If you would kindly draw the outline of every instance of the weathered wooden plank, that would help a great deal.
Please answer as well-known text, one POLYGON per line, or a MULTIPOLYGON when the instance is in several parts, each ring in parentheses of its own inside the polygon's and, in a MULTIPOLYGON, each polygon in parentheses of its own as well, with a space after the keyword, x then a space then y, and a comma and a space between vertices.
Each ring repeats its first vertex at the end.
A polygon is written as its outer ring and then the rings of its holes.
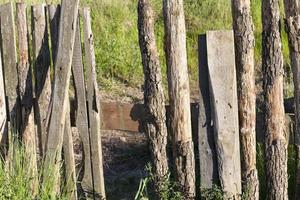
POLYGON ((38 144, 41 156, 45 153, 45 147, 47 138, 48 120, 48 116, 50 112, 50 102, 52 90, 51 88, 50 65, 50 57, 49 44, 47 24, 47 20, 45 11, 45 7, 42 3, 41 5, 35 5, 31 7, 32 21, 32 33, 33 49, 33 53, 35 72, 35 95, 37 102, 35 110, 35 117, 36 119, 39 142, 38 144))
POLYGON ((97 198, 105 198, 105 187, 103 171, 102 144, 101 146, 100 118, 100 108, 99 91, 97 82, 96 69, 95 56, 93 42, 93 35, 91 27, 91 23, 90 12, 89 8, 83 8, 84 34, 85 51, 86 63, 86 71, 88 79, 87 80, 87 93, 88 111, 90 131, 91 144, 92 166, 93 172, 94 192, 97 198))
POLYGON ((30 169, 33 177, 37 177, 32 180, 33 182, 33 193, 37 192, 38 188, 37 171, 36 142, 36 136, 34 119, 33 96, 32 73, 29 56, 29 43, 28 33, 26 11, 26 3, 17 3, 16 6, 16 17, 17 15, 16 24, 18 36, 19 56, 18 69, 19 87, 21 104, 22 118, 21 132, 23 141, 25 148, 26 155, 30 161, 30 169))
POLYGON ((1 147, 4 143, 5 145, 5 141, 7 134, 7 120, 6 105, 5 94, 4 81, 3 77, 2 60, 2 54, 0 50, 0 145, 1 147))
POLYGON ((198 144, 200 165, 200 184, 201 188, 212 188, 213 185, 218 184, 217 156, 216 151, 213 126, 211 113, 212 111, 210 103, 209 78, 208 69, 207 56, 207 52, 206 35, 200 35, 199 38, 199 86, 200 90, 199 109, 199 113, 198 140, 199 140, 198 144))
POLYGON ((13 7, 12 2, 0 6, 1 31, 2 45, 3 66, 5 77, 4 75, 5 85, 5 92, 7 97, 9 118, 10 123, 9 130, 10 128, 9 134, 16 134, 20 132, 21 118, 19 91, 17 71, 17 55, 16 50, 15 29, 14 20, 13 7))
POLYGON ((209 31, 207 34, 207 54, 209 71, 211 104, 213 108, 213 120, 214 126, 216 147, 218 159, 218 170, 220 183, 225 192, 227 192, 229 196, 237 196, 241 194, 241 176, 240 159, 239 136, 238 111, 237 96, 235 63, 234 44, 233 31, 209 31))
POLYGON ((77 198, 76 176, 75 166, 75 162, 73 144, 72 132, 71 128, 70 117, 70 107, 69 102, 67 102, 66 109, 66 114, 64 130, 63 147, 63 153, 65 169, 65 177, 66 187, 68 199, 72 200, 76 200, 77 198))
POLYGON ((60 5, 56 5, 50 4, 52 5, 48 5, 49 21, 50 21, 49 25, 50 25, 51 45, 52 53, 52 59, 53 63, 55 63, 57 55, 58 42, 59 28, 60 10, 60 5))
POLYGON ((93 191, 93 186, 92 171, 91 164, 90 141, 90 137, 88 125, 87 105, 86 98, 85 82, 84 77, 84 73, 82 55, 81 39, 80 32, 80 26, 79 19, 78 17, 75 39, 73 55, 72 64, 72 73, 74 82, 75 94, 75 98, 76 120, 76 126, 83 144, 84 162, 83 177, 81 183, 82 188, 85 192, 85 197, 93 191))
MULTIPOLYGON (((68 100, 68 94, 71 71, 72 60, 76 26, 78 13, 79 0, 63 0, 61 8, 61 15, 59 29, 59 41, 56 61, 55 64, 55 74, 54 89, 52 99, 52 109, 46 148, 47 150, 45 162, 45 171, 49 168, 54 168, 58 175, 59 168, 59 164, 61 156, 61 150, 62 146, 64 129, 67 104, 68 100)), ((58 182, 58 177, 54 177, 54 182, 58 182)))

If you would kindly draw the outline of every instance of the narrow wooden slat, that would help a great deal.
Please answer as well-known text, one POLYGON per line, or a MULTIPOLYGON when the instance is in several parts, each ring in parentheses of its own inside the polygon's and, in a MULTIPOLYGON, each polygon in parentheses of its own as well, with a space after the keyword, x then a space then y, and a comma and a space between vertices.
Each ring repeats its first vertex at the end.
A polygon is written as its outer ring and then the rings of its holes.
POLYGON ((33 50, 33 54, 35 70, 35 93, 37 101, 37 105, 35 109, 35 116, 37 124, 39 139, 40 157, 45 153, 45 149, 47 134, 48 121, 47 119, 50 112, 51 87, 50 68, 50 57, 49 44, 46 15, 45 11, 45 7, 42 3, 41 5, 33 5, 31 9, 32 19, 32 30, 33 50))
POLYGON ((81 184, 82 188, 85 192, 85 196, 86 196, 93 191, 93 187, 92 170, 91 165, 90 140, 90 136, 88 126, 88 122, 86 96, 85 84, 84 77, 84 73, 82 55, 81 39, 80 34, 80 26, 79 19, 78 17, 75 39, 73 55, 72 64, 72 73, 74 82, 75 92, 76 126, 78 130, 83 146, 84 160, 83 179, 81 180, 81 184))
POLYGON ((211 188, 218 183, 217 157, 216 153, 214 137, 214 131, 213 131, 210 100, 209 81, 208 77, 207 50, 206 39, 206 35, 201 35, 199 38, 199 85, 200 89, 199 114, 199 128, 198 137, 199 141, 198 144, 200 164, 200 186, 206 189, 211 188))
POLYGON ((209 31, 207 34, 207 54, 209 74, 210 83, 211 91, 210 89, 211 105, 213 108, 213 117, 215 136, 216 147, 218 159, 218 172, 221 185, 223 190, 228 193, 228 198, 237 198, 241 193, 241 176, 240 159, 239 136, 238 113, 237 95, 236 80, 235 61, 234 46, 233 31, 209 31))
POLYGON ((20 102, 19 95, 18 78, 17 73, 18 75, 17 64, 16 66, 17 60, 16 46, 15 33, 15 29, 14 20, 13 7, 12 2, 7 4, 1 5, 0 10, 1 28, 2 46, 3 66, 5 77, 4 75, 5 83, 5 92, 7 97, 9 118, 10 124, 9 128, 10 128, 9 134, 13 133, 15 134, 20 132, 21 119, 20 102))
POLYGON ((64 133, 65 118, 68 99, 68 94, 71 71, 72 60, 76 26, 78 13, 79 0, 62 0, 61 13, 59 29, 59 40, 58 47, 57 56, 55 64, 55 74, 54 89, 52 99, 52 110, 48 134, 47 144, 46 148, 47 150, 45 162, 45 170, 52 168, 56 171, 57 177, 53 177, 55 183, 59 180, 58 174, 59 168, 59 164, 61 156, 61 151, 64 133))
POLYGON ((87 8, 83 8, 84 33, 85 52, 86 62, 86 71, 88 79, 87 80, 87 94, 88 110, 90 130, 92 163, 93 176, 94 186, 94 191, 96 195, 96 199, 100 197, 105 198, 105 189, 103 171, 102 144, 101 146, 100 118, 100 107, 99 92, 96 75, 96 69, 95 56, 93 42, 93 35, 91 27, 90 10, 87 8))
POLYGON ((2 54, 0 49, 0 146, 2 147, 3 144, 5 144, 5 140, 7 135, 7 120, 6 105, 5 94, 4 81, 3 77, 2 60, 2 54))
MULTIPOLYGON (((16 8, 16 14, 17 18, 16 21, 18 37, 19 55, 18 70, 19 86, 21 103, 22 119, 21 131, 22 137, 25 147, 26 155, 30 161, 30 169, 33 177, 38 177, 37 176, 37 169, 36 146, 36 136, 34 118, 33 97, 32 74, 30 62, 29 57, 28 31, 27 26, 26 7, 26 3, 17 3, 16 8)), ((38 186, 38 179, 34 178, 33 183, 33 193, 37 192, 38 186)))
POLYGON ((76 200, 77 198, 76 176, 75 166, 75 162, 73 144, 72 132, 71 128, 70 117, 70 108, 69 101, 66 106, 66 114, 64 130, 63 147, 63 153, 65 168, 65 175, 66 187, 68 199, 72 200, 76 200))
POLYGON ((60 10, 60 5, 48 5, 48 9, 50 25, 51 42, 52 54, 52 59, 53 63, 55 63, 57 55, 58 40, 59 28, 60 10))
MULTIPOLYGON (((71 128, 70 107, 69 101, 68 101, 66 106, 66 113, 64 130, 63 147, 63 153, 65 168, 65 175, 66 175, 65 179, 68 198, 69 199, 77 199, 76 173, 75 168, 75 162, 73 144, 73 140, 71 128)), ((48 9, 50 25, 51 42, 52 52, 52 61, 55 63, 56 58, 57 54, 58 39, 58 35, 60 12, 60 6, 58 5, 48 5, 48 9)))

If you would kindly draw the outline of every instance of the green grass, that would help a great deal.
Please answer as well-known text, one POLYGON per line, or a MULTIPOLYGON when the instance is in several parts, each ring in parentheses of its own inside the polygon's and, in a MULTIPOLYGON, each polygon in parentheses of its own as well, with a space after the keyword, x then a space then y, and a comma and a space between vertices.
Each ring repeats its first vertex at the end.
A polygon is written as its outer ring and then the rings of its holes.
MULTIPOLYGON (((48 168, 47 174, 43 176, 43 185, 37 183, 41 183, 42 175, 41 173, 32 173, 32 169, 31 162, 23 147, 19 142, 15 142, 14 144, 9 147, 13 149, 13 154, 10 154, 9 159, 5 161, 1 158, 0 163, 0 199, 15 200, 30 200, 34 199, 45 200, 68 200, 68 193, 62 183, 60 189, 53 180, 54 175, 54 170, 48 168), (61 190, 60 194, 56 191, 61 190), (33 187, 34 184, 37 187, 33 187)), ((43 165, 41 165, 39 171, 43 171, 43 165)))
MULTIPOLYGON (((90 6, 92 13, 92 25, 95 41, 95 50, 98 76, 98 80, 104 89, 112 89, 114 85, 121 85, 117 83, 122 83, 134 87, 140 87, 143 83, 143 76, 140 52, 138 42, 137 17, 137 0, 80 0, 81 6, 90 6)), ((204 33, 209 30, 227 30, 232 28, 231 1, 227 0, 184 0, 187 35, 187 41, 188 63, 191 85, 197 85, 198 67, 197 43, 198 35, 204 33)), ((163 25, 162 4, 162 0, 150 0, 155 11, 155 27, 158 50, 159 50, 164 80, 166 86, 166 72, 165 57, 163 47, 164 29, 163 25)), ((262 31, 261 16, 261 0, 251 0, 252 6, 252 14, 255 26, 255 37, 256 41, 255 54, 255 60, 259 69, 261 62, 261 35, 262 31)), ((283 52, 285 61, 285 67, 289 68, 289 57, 287 37, 282 27, 283 52)), ((25 0, 27 4, 46 3, 56 3, 60 0, 50 0, 46 1, 38 0, 25 0)), ((284 17, 283 0, 280 0, 282 17, 284 17)), ((0 3, 6 2, 9 0, 0 0, 0 3)))

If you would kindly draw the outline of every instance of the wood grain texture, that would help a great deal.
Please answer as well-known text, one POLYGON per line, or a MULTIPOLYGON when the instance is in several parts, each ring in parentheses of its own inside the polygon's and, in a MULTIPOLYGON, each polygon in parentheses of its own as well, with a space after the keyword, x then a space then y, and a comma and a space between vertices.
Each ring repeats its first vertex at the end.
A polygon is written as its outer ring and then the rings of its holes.
POLYGON ((151 156, 153 171, 155 177, 154 186, 155 195, 157 199, 163 199, 164 183, 167 177, 169 171, 167 153, 167 132, 166 119, 165 100, 162 81, 161 68, 155 39, 153 10, 152 9, 149 0, 138 0, 138 19, 139 43, 142 59, 144 78, 144 103, 146 114, 144 124, 145 131, 148 136, 149 142, 149 147, 151 156))
POLYGON ((87 80, 87 97, 88 107, 89 123, 91 143, 91 152, 92 162, 93 176, 94 186, 95 198, 105 198, 105 187, 103 171, 102 145, 101 143, 100 120, 100 101, 99 90, 97 82, 95 56, 93 39, 93 35, 91 27, 91 23, 90 12, 89 8, 83 8, 84 40, 85 48, 86 68, 87 80))
MULTIPOLYGON (((219 181, 218 179, 217 158, 214 136, 213 126, 211 112, 212 114, 212 110, 210 102, 209 79, 207 57, 207 52, 206 35, 201 35, 199 38, 199 87, 200 91, 199 106, 199 117, 198 121, 199 125, 198 132, 198 143, 200 166, 200 186, 203 188, 208 189, 213 187, 213 185, 217 185, 219 181)), ((192 119, 192 123, 194 123, 196 119, 192 119)))
POLYGON ((49 23, 51 39, 52 58, 52 62, 55 63, 57 55, 58 45, 59 26, 60 12, 60 5, 56 5, 50 4, 52 5, 48 5, 49 21, 51 23, 49 23))
POLYGON ((38 142, 41 157, 44 156, 47 137, 48 124, 49 124, 48 120, 50 111, 50 102, 52 93, 50 71, 50 64, 51 62, 49 46, 49 41, 47 25, 47 19, 45 11, 45 7, 42 3, 41 5, 35 5, 31 7, 32 32, 33 50, 33 59, 35 71, 35 96, 37 103, 35 109, 35 117, 36 119, 39 143, 38 142))
POLYGON ((85 84, 83 63, 82 56, 81 38, 80 31, 80 24, 79 22, 80 18, 78 18, 75 39, 73 55, 72 64, 72 72, 74 84, 75 92, 75 99, 76 119, 76 126, 78 130, 83 146, 84 162, 83 167, 84 165, 83 172, 83 177, 81 181, 81 185, 86 197, 89 193, 93 192, 93 182, 91 162, 90 135, 88 123, 87 105, 86 98, 86 89, 85 84))
POLYGON ((213 122, 215 134, 215 138, 218 160, 218 165, 219 179, 223 190, 227 192, 228 198, 237 198, 241 193, 241 178, 240 155, 239 130, 237 93, 236 82, 235 56, 234 51, 234 39, 232 31, 209 31, 207 34, 207 53, 209 73, 210 87, 211 87, 210 92, 211 104, 213 108, 213 122))
MULTIPOLYGON (((79 0, 63 0, 61 7, 61 15, 59 27, 59 41, 56 61, 55 64, 55 74, 54 89, 52 97, 52 102, 53 102, 49 128, 48 135, 47 143, 46 147, 47 151, 45 162, 45 171, 51 167, 58 173, 60 160, 61 160, 61 151, 64 133, 64 127, 65 123, 66 111, 68 100, 68 94, 71 71, 71 67, 73 54, 73 50, 75 37, 75 32, 77 20, 78 12, 79 0)), ((58 177, 54 177, 54 182, 58 182, 58 177)))
POLYGON ((186 199, 194 199, 196 190, 195 187, 195 171, 194 148, 192 137, 192 129, 190 121, 191 117, 190 106, 190 99, 189 95, 190 93, 187 61, 186 38, 185 19, 184 15, 183 0, 164 0, 163 3, 164 23, 165 29, 165 47, 167 64, 168 86, 170 105, 170 132, 173 138, 173 154, 175 162, 175 172, 176 178, 180 186, 181 186, 186 199))
MULTIPOLYGON (((29 52, 29 43, 26 11, 27 11, 25 3, 17 3, 16 8, 16 25, 18 36, 18 52, 19 56, 18 69, 19 87, 21 103, 22 119, 21 131, 23 143, 24 143, 26 155, 30 162, 30 166, 29 169, 32 177, 37 177, 37 172, 36 139, 36 135, 34 117, 33 91, 32 74, 29 52)), ((33 178, 33 191, 35 194, 38 190, 38 182, 37 178, 33 178)))
POLYGON ((8 114, 10 123, 9 127, 9 135, 14 134, 15 136, 20 133, 21 119, 20 100, 19 95, 19 91, 17 63, 16 43, 15 34, 15 28, 13 8, 12 2, 5 4, 1 5, 0 10, 1 27, 2 49, 3 64, 5 85, 5 91, 7 99, 8 114))
POLYGON ((75 167, 75 161, 73 144, 73 140, 71 127, 70 118, 70 108, 69 101, 66 106, 66 114, 64 130, 63 147, 63 154, 65 170, 65 178, 67 194, 67 198, 70 200, 77 200, 77 190, 76 183, 77 183, 75 167))

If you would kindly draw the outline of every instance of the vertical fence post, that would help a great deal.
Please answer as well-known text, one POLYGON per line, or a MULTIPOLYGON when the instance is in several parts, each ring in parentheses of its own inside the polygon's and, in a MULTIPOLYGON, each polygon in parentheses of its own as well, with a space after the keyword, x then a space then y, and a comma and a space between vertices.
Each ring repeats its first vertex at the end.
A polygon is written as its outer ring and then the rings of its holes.
POLYGON ((279 0, 264 0, 262 3, 262 21, 263 25, 262 44, 262 62, 264 99, 265 103, 264 108, 265 138, 265 167, 266 171, 267 199, 275 199, 288 200, 288 183, 287 162, 288 154, 287 147, 288 143, 284 129, 285 125, 285 121, 283 95, 283 76, 284 72, 280 26, 280 4, 279 0))
POLYGON ((35 95, 37 103, 35 110, 35 116, 37 124, 39 142, 40 156, 42 156, 45 152, 45 147, 47 138, 48 118, 50 111, 51 88, 50 69, 50 55, 48 33, 47 24, 47 20, 45 12, 45 7, 42 3, 41 5, 34 5, 31 10, 32 14, 32 30, 33 50, 33 54, 35 70, 35 95))
POLYGON ((59 29, 59 41, 58 46, 57 57, 55 63, 55 74, 54 89, 52 99, 52 103, 53 101, 51 116, 48 134, 46 150, 45 167, 45 171, 49 168, 54 168, 54 173, 58 177, 53 177, 55 182, 57 182, 59 177, 59 164, 61 160, 61 150, 63 141, 64 133, 65 121, 67 110, 69 84, 70 80, 72 60, 76 26, 78 13, 79 0, 63 0, 61 8, 61 15, 59 29))
POLYGON ((214 134, 211 114, 212 110, 210 102, 209 79, 207 57, 207 52, 206 35, 200 35, 199 38, 199 86, 200 90, 199 111, 199 126, 198 135, 199 142, 198 146, 199 150, 200 168, 200 185, 202 189, 210 189, 214 185, 218 184, 217 156, 215 146, 214 134))
POLYGON ((20 102, 19 95, 18 75, 17 64, 17 58, 16 47, 15 32, 14 15, 12 2, 0 6, 1 27, 2 47, 3 65, 5 77, 4 76, 5 82, 5 91, 7 98, 9 118, 10 123, 9 127, 9 139, 12 134, 16 134, 20 132, 21 120, 20 102))
POLYGON ((168 172, 167 145, 166 109, 165 108, 165 99, 163 91, 161 69, 155 38, 154 27, 154 18, 152 9, 149 0, 139 0, 138 5, 138 18, 139 42, 142 59, 144 75, 144 100, 146 115, 143 125, 149 139, 149 146, 151 155, 153 171, 156 179, 154 184, 157 198, 162 200, 162 192, 164 188, 164 181, 166 181, 168 172))
POLYGON ((186 199, 194 199, 196 190, 195 185, 195 170, 194 147, 192 139, 191 114, 190 109, 190 94, 187 62, 186 41, 186 35, 184 11, 183 4, 183 0, 164 0, 163 3, 164 21, 165 27, 165 44, 167 63, 170 106, 170 114, 171 124, 170 126, 173 139, 173 151, 176 177, 179 184, 182 188, 186 199))
POLYGON ((77 110, 76 115, 76 126, 81 139, 83 144, 84 162, 83 177, 81 181, 81 185, 86 197, 93 191, 93 182, 91 162, 90 134, 88 124, 88 118, 86 100, 86 90, 85 86, 84 73, 82 55, 81 39, 80 28, 80 21, 79 23, 80 18, 78 18, 75 39, 73 55, 72 64, 72 71, 74 82, 75 91, 76 107, 77 110))
POLYGON ((233 31, 209 31, 207 34, 207 53, 210 85, 211 89, 210 92, 211 104, 213 108, 214 129, 215 133, 215 140, 218 159, 218 170, 220 182, 223 190, 227 192, 228 198, 237 198, 241 193, 241 180, 239 135, 238 112, 237 92, 236 83, 236 76, 233 31))
POLYGON ((300 6, 297 0, 285 0, 286 25, 286 31, 288 35, 289 45, 290 56, 291 64, 293 72, 294 86, 294 93, 295 115, 295 145, 297 153, 297 174, 296 185, 295 192, 296 190, 295 199, 300 199, 300 40, 299 42, 300 34, 300 6))
POLYGON ((17 23, 16 22, 17 28, 18 38, 19 54, 18 73, 21 104, 22 117, 22 121, 21 132, 23 141, 25 146, 26 156, 28 156, 30 164, 30 169, 33 177, 35 177, 33 181, 33 193, 37 192, 38 183, 37 176, 37 169, 36 146, 36 136, 34 118, 33 98, 32 75, 32 71, 30 63, 29 54, 29 43, 27 22, 26 11, 26 3, 17 3, 16 7, 17 23))
POLYGON ((96 71, 95 55, 94 51, 93 36, 91 25, 90 11, 88 8, 84 8, 83 11, 84 31, 84 35, 86 64, 86 71, 88 79, 87 80, 87 94, 88 110, 90 130, 91 144, 92 166, 93 171, 94 189, 95 194, 97 195, 96 198, 105 198, 105 190, 103 170, 102 146, 101 142, 100 121, 100 108, 99 91, 97 82, 96 71))

